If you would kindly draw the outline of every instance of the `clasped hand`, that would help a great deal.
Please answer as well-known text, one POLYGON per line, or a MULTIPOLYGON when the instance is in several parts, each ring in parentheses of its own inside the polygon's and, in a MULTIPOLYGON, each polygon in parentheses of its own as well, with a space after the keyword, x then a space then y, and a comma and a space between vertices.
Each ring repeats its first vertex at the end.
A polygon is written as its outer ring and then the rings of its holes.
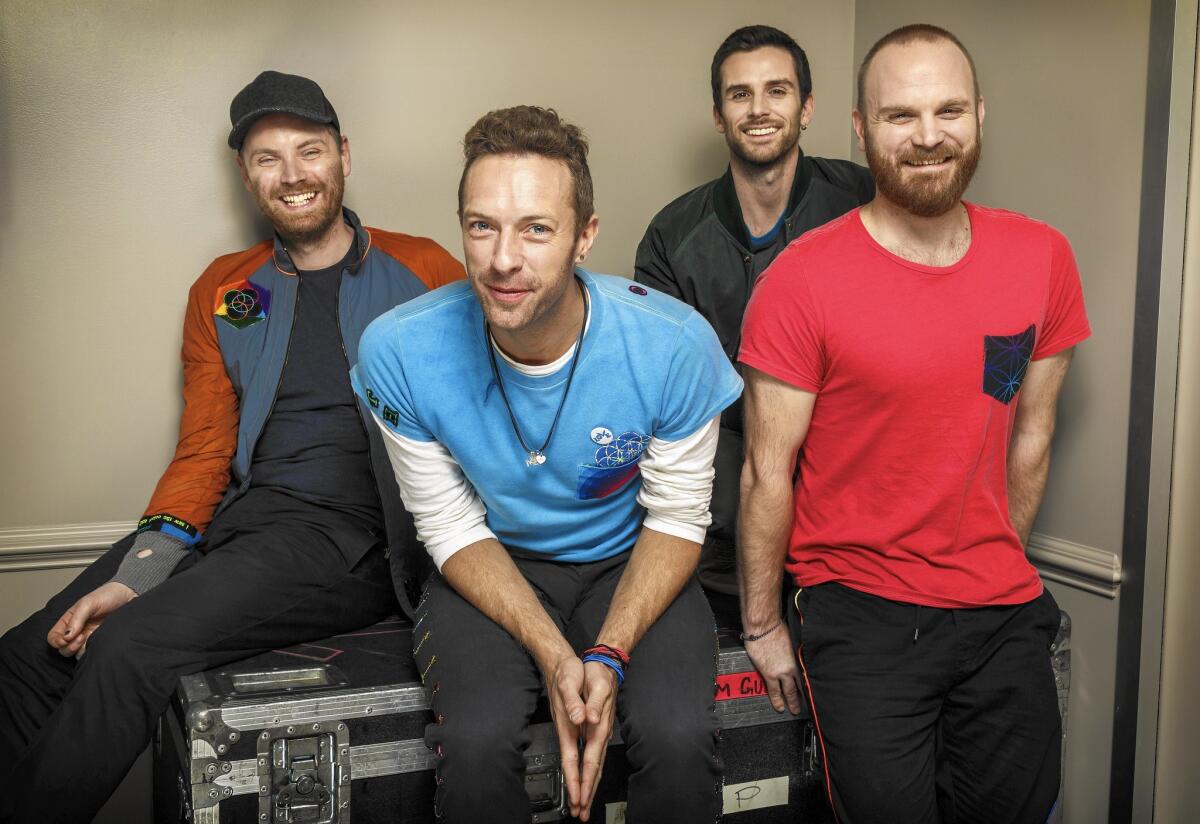
POLYGON ((549 672, 543 672, 561 755, 561 769, 568 796, 571 815, 586 823, 602 770, 613 725, 617 681, 615 673, 606 666, 594 662, 584 663, 576 656, 563 657, 549 672))

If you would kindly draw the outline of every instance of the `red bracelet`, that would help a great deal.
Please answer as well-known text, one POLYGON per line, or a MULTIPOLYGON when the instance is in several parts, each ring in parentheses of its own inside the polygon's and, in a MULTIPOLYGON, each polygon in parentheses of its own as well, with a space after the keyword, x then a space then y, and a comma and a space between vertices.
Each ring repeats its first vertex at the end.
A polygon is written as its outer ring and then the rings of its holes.
POLYGON ((618 648, 606 644, 598 643, 593 646, 583 651, 580 656, 581 658, 590 654, 598 654, 607 656, 618 660, 624 667, 628 667, 630 662, 630 658, 629 654, 618 648))

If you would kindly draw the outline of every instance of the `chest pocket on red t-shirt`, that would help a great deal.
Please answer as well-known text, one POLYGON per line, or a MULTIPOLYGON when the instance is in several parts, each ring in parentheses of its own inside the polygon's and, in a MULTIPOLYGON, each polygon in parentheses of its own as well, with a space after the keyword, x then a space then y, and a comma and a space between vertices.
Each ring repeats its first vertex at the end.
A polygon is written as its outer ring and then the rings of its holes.
POLYGON ((1034 347, 1036 336, 1036 324, 1030 324, 1024 331, 1017 334, 1000 336, 984 335, 984 361, 982 381, 982 391, 1007 405, 1017 393, 1023 382, 1034 347))

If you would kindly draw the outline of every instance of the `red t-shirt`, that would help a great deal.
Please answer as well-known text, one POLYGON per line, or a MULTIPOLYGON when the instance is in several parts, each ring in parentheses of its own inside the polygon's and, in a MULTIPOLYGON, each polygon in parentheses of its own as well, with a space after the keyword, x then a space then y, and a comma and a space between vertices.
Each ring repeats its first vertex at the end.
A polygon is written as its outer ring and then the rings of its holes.
POLYGON ((1008 514, 1006 458, 1021 385, 1029 360, 1050 357, 1090 336, 1077 267, 1067 239, 1052 227, 1015 213, 966 204, 973 234, 969 250, 959 262, 945 268, 919 265, 892 254, 869 236, 856 209, 793 242, 761 276, 747 310, 739 359, 745 364, 818 396, 800 458, 787 569, 800 586, 833 581, 889 599, 945 608, 1024 603, 1041 594, 1041 580, 1027 560, 1008 514))

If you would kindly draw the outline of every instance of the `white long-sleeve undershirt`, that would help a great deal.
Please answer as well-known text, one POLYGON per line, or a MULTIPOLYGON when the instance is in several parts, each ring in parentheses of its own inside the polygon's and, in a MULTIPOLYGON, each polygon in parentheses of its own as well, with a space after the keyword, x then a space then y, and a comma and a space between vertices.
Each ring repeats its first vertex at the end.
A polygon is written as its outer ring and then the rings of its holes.
MULTIPOLYGON (((461 549, 480 540, 496 537, 486 524, 486 510, 477 493, 447 449, 440 442, 411 439, 395 433, 378 421, 404 504, 413 516, 418 534, 439 570, 448 558, 461 549)), ((709 511, 720 418, 719 414, 690 436, 670 442, 651 437, 639 463, 643 484, 637 500, 648 512, 642 526, 701 544, 712 518, 709 511)), ((514 367, 523 371, 531 368, 513 362, 514 367)))

